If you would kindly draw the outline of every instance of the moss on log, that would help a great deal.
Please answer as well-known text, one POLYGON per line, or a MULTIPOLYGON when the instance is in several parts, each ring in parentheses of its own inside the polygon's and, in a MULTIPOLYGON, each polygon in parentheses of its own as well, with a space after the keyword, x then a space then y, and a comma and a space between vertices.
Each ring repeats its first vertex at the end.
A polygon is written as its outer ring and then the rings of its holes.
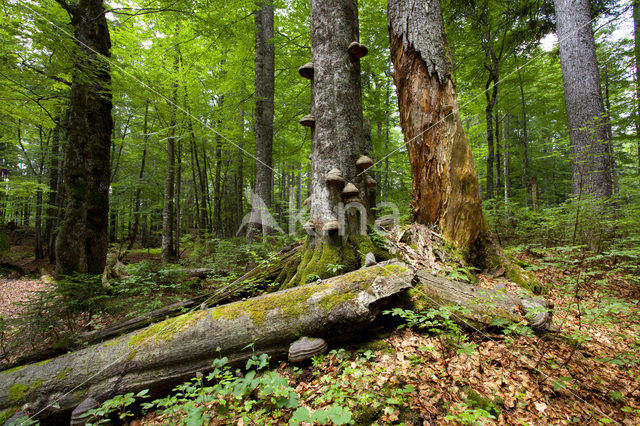
POLYGON ((286 356, 289 344, 301 336, 322 337, 331 344, 347 340, 362 333, 391 299, 410 288, 413 272, 403 263, 392 263, 358 270, 335 278, 205 310, 199 310, 163 321, 143 329, 82 350, 42 362, 0 373, 0 412, 13 413, 25 403, 29 404, 29 414, 48 423, 67 421, 69 413, 88 396, 100 401, 115 395, 147 389, 157 392, 169 390, 173 386, 210 369, 214 359, 224 356, 237 363, 245 360, 255 353, 269 353, 277 358, 286 356))

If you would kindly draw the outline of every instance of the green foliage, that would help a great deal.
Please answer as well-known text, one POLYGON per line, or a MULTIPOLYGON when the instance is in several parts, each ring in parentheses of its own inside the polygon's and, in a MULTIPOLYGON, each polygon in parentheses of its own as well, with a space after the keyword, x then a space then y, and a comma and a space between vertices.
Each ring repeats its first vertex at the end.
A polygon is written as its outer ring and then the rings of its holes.
POLYGON ((89 411, 83 415, 83 419, 87 419, 87 425, 96 425, 110 423, 109 416, 112 414, 116 414, 120 420, 124 421, 129 417, 133 417, 133 413, 128 408, 139 399, 148 398, 148 389, 144 389, 136 394, 132 393, 128 393, 124 395, 117 395, 112 398, 106 400, 98 407, 89 411))

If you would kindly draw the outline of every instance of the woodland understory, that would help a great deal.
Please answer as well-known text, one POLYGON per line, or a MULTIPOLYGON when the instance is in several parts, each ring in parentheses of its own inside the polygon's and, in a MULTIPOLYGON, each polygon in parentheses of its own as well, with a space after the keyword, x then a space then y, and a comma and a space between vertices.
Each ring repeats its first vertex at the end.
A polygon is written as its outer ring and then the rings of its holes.
POLYGON ((195 425, 339 425, 640 424, 640 0, 256 0, 249 2, 206 0, 0 0, 0 425, 63 424, 195 425))
MULTIPOLYGON (((545 424, 568 423, 595 424, 613 422, 636 424, 640 418, 640 319, 638 315, 638 234, 603 242, 598 250, 582 245, 552 245, 555 238, 572 238, 564 232, 575 211, 545 222, 548 234, 526 230, 536 222, 499 213, 492 225, 508 241, 507 252, 520 265, 535 274, 544 287, 544 296, 554 304, 555 333, 536 334, 525 322, 502 328, 479 328, 455 321, 455 307, 409 311, 395 308, 366 337, 343 347, 335 347, 302 365, 268 360, 266 356, 251 358, 242 374, 220 362, 213 375, 193 378, 163 398, 152 401, 132 394, 117 396, 96 409, 95 420, 110 418, 131 424, 295 424, 302 421, 339 424, 545 424)), ((38 276, 52 267, 29 257, 29 230, 15 230, 12 236, 11 264, 22 268, 26 275, 18 277, 16 270, 5 269, 2 290, 14 283, 26 283, 22 304, 11 307, 3 300, 2 357, 6 365, 22 354, 45 348, 78 333, 106 326, 181 299, 227 287, 246 271, 272 259, 283 240, 250 245, 224 240, 188 243, 182 265, 163 265, 158 250, 133 250, 125 255, 122 273, 129 277, 112 281, 106 293, 89 300, 90 305, 68 309, 55 325, 46 323, 61 312, 52 312, 61 296, 52 289, 50 278, 38 276), (183 270, 195 264, 212 269, 207 279, 185 278, 183 270), (29 293, 30 287, 37 284, 41 293, 29 293)), ((452 279, 487 288, 502 284, 512 291, 519 288, 504 277, 504 271, 478 274, 440 241, 439 236, 419 225, 400 225, 376 240, 415 267, 426 267, 452 279)), ((539 211, 539 219, 552 212, 539 211)), ((248 296, 253 289, 242 288, 248 296)))

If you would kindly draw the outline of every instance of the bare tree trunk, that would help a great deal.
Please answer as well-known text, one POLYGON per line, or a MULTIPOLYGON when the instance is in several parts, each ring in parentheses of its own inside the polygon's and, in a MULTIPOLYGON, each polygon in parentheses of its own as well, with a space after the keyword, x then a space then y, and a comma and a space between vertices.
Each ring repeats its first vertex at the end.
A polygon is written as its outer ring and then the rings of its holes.
POLYGON ((611 171, 611 175, 613 187, 613 193, 617 196, 619 193, 618 177, 615 159, 615 153, 613 145, 613 141, 611 119, 611 107, 609 95, 609 84, 608 67, 605 62, 604 67, 605 96, 606 123, 607 141, 610 157, 611 171))
MULTIPOLYGON (((391 40, 391 53, 394 66, 394 78, 397 90, 401 123, 407 145, 413 180, 413 199, 411 205, 415 222, 427 225, 437 225, 443 235, 449 242, 465 251, 470 262, 480 267, 492 267, 496 256, 502 253, 494 241, 482 211, 480 194, 470 148, 462 127, 452 75, 452 65, 448 58, 440 0, 427 0, 426 4, 419 0, 390 0, 388 4, 389 31, 391 40)), ((493 122, 489 113, 487 119, 488 130, 493 128, 493 122)))
POLYGON ((638 161, 637 171, 640 176, 640 5, 637 1, 633 1, 634 41, 635 82, 636 111, 635 118, 635 125, 637 142, 637 163, 638 161))
POLYGON ((610 154, 608 149, 604 108, 602 98, 589 5, 588 0, 555 0, 555 8, 557 20, 557 29, 567 115, 571 143, 573 182, 573 195, 587 194, 600 198, 609 198, 612 194, 610 154))
POLYGON ((65 149, 65 182, 69 199, 65 212, 65 217, 56 242, 56 274, 69 274, 75 272, 102 273, 105 266, 108 243, 107 238, 109 203, 110 159, 110 141, 113 124, 111 114, 112 104, 110 86, 111 79, 109 65, 102 57, 109 57, 111 48, 108 26, 101 0, 85 0, 69 4, 62 0, 56 0, 69 13, 79 51, 76 56, 70 97, 68 139, 65 149))
POLYGON ((496 188, 495 190, 496 196, 500 194, 500 190, 503 186, 502 164, 501 151, 500 116, 497 110, 494 115, 495 125, 495 158, 496 180, 496 188))
MULTIPOLYGON (((256 99, 254 124, 256 153, 256 171, 255 194, 262 202, 254 204, 254 209, 269 209, 272 203, 273 191, 273 161, 272 156, 273 136, 274 98, 275 72, 275 47, 272 43, 274 32, 274 16, 272 0, 259 0, 256 4, 257 8, 254 12, 255 20, 255 91, 256 99)), ((269 233, 270 229, 263 229, 267 222, 261 218, 267 215, 269 211, 255 211, 252 216, 252 221, 249 225, 247 236, 252 241, 259 232, 269 233)))
POLYGON ((182 184, 182 145, 180 137, 177 141, 177 165, 175 189, 175 238, 174 243, 175 247, 174 250, 175 254, 179 259, 180 253, 181 224, 181 198, 182 184))
POLYGON ((525 201, 527 205, 529 202, 531 191, 531 180, 529 167, 528 146, 527 116, 526 113, 526 104, 524 90, 523 85, 524 87, 523 79, 520 67, 517 66, 517 58, 516 61, 518 76, 521 104, 522 134, 523 158, 523 169, 522 182, 525 193, 525 201))
POLYGON ((507 206, 509 200, 510 194, 510 164, 509 145, 509 141, 507 136, 508 118, 509 117, 506 112, 503 117, 502 135, 503 149, 503 168, 504 190, 504 198, 505 206, 507 206))
POLYGON ((487 141, 486 178, 486 198, 491 200, 494 196, 494 142, 493 119, 493 110, 496 103, 498 92, 498 76, 497 67, 491 69, 485 87, 486 106, 485 110, 487 141))
POLYGON ((140 170, 138 178, 136 194, 134 204, 135 204, 134 213, 134 222, 132 230, 129 237, 129 244, 126 250, 131 250, 136 240, 139 228, 140 220, 141 194, 146 160, 148 137, 148 123, 149 101, 147 101, 145 105, 145 111, 143 129, 143 151, 141 161, 140 170))
MULTIPOLYGON (((175 221, 174 195, 175 185, 175 151, 176 119, 177 85, 174 81, 172 98, 171 113, 169 135, 167 139, 167 150, 166 169, 163 210, 162 219, 162 244, 161 249, 163 262, 168 262, 175 257, 174 231, 175 221)), ((174 68, 177 69, 178 65, 177 55, 174 64, 174 68)))

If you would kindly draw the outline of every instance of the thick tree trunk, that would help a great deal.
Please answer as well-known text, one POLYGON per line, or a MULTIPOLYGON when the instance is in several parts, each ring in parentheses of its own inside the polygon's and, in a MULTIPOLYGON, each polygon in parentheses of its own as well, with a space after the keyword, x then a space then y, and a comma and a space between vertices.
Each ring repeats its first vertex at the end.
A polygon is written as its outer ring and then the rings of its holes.
MULTIPOLYGON (((470 148, 465 136, 460 118, 452 75, 452 68, 447 54, 440 0, 429 0, 425 6, 417 0, 390 0, 388 10, 392 60, 395 68, 394 78, 397 89, 401 123, 407 145, 413 180, 413 192, 412 209, 415 222, 427 225, 437 225, 445 238, 450 242, 465 251, 470 261, 480 267, 487 267, 487 249, 493 252, 500 251, 493 239, 482 211, 480 195, 470 148)), ((492 127, 492 121, 488 120, 487 124, 492 127)))
POLYGON ((151 388, 152 393, 168 390, 173 386, 211 369, 213 359, 227 356, 235 365, 255 354, 268 353, 277 358, 285 357, 289 344, 301 336, 323 337, 332 345, 362 336, 380 312, 411 286, 413 274, 407 266, 396 263, 368 268, 328 280, 206 310, 200 310, 161 322, 134 333, 41 363, 33 364, 8 372, 0 373, 0 410, 9 415, 27 402, 36 418, 49 421, 64 421, 64 417, 85 398, 92 397, 100 401, 115 395, 151 388))
POLYGON ((65 161, 64 180, 67 187, 68 201, 62 226, 56 242, 56 274, 69 274, 75 272, 102 273, 105 265, 108 242, 107 237, 109 202, 110 162, 110 144, 113 124, 111 114, 112 105, 110 84, 111 80, 109 65, 102 57, 109 57, 111 44, 102 0, 83 0, 70 4, 59 0, 60 5, 70 14, 78 51, 75 62, 70 96, 67 143, 65 149, 65 161))
POLYGON ((263 228, 267 222, 261 218, 268 215, 268 210, 271 206, 273 194, 273 162, 272 157, 273 133, 275 70, 275 47, 272 42, 274 34, 274 17, 273 4, 271 0, 260 0, 256 2, 257 8, 254 12, 255 22, 255 93, 256 99, 254 124, 256 156, 256 169, 255 196, 259 197, 260 203, 254 203, 254 207, 259 209, 252 215, 253 219, 247 234, 249 240, 253 240, 259 232, 270 233, 268 227, 263 228))
POLYGON ((559 46, 572 157, 573 195, 586 194, 599 198, 609 198, 612 194, 612 183, 610 169, 610 154, 608 149, 604 108, 602 98, 589 5, 588 0, 555 0, 559 46))

